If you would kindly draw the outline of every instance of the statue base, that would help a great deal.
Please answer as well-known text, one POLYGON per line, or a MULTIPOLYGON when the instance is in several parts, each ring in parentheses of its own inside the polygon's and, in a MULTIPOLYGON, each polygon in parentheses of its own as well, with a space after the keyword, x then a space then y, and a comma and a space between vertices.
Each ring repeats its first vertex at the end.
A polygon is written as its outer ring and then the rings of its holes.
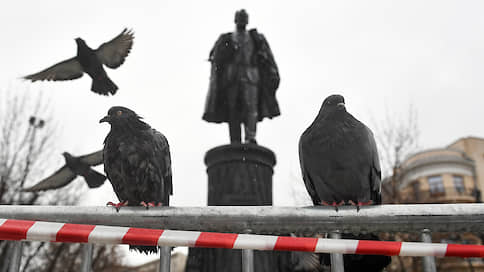
POLYGON ((216 147, 208 151, 205 156, 205 164, 207 165, 208 183, 208 206, 247 206, 272 205, 272 182, 273 168, 276 162, 275 154, 270 150, 264 147, 253 144, 231 144, 216 147))
MULTIPOLYGON (((272 205, 272 184, 273 168, 276 163, 276 156, 270 149, 254 144, 230 144, 216 147, 208 151, 205 156, 205 163, 207 167, 208 181, 208 206, 249 206, 272 205)), ((242 250, 190 248, 185 272, 242 272, 242 250)), ((254 272, 279 271, 288 271, 291 252, 254 251, 254 272)))

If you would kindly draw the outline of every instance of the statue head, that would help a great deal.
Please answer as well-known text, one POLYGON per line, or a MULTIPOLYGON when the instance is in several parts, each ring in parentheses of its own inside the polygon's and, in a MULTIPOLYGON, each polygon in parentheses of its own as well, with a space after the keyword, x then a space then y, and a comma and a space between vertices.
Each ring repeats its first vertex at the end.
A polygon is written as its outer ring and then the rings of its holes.
POLYGON ((238 29, 239 28, 245 28, 245 27, 248 23, 248 21, 249 17, 247 12, 243 9, 236 11, 234 21, 238 29))

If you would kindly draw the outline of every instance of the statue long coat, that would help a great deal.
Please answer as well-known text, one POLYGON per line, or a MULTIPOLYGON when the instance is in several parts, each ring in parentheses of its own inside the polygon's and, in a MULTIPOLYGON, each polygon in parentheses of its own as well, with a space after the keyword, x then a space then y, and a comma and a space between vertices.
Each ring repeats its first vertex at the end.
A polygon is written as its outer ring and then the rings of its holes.
MULTIPOLYGON (((224 122, 229 122, 229 111, 225 92, 230 83, 222 77, 227 64, 233 60, 234 53, 237 49, 231 37, 232 33, 224 33, 219 37, 210 53, 209 61, 212 63, 209 89, 206 101, 203 119, 209 122, 213 122, 217 123, 224 122)), ((280 115, 279 107, 275 95, 277 89, 279 85, 280 79, 277 66, 270 48, 264 36, 255 29, 250 29, 249 33, 254 42, 254 52, 251 62, 258 67, 261 79, 259 82, 258 122, 266 117, 271 118, 280 115)))

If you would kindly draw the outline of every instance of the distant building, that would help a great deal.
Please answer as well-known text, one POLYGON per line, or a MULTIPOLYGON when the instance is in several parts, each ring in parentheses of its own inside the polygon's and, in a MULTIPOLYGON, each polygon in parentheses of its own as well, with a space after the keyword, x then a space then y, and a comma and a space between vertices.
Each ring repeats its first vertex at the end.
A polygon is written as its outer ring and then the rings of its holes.
MULTIPOLYGON (((479 188, 476 173, 476 163, 464 152, 456 149, 446 148, 438 148, 419 152, 409 157, 402 163, 397 175, 397 187, 399 203, 469 203, 478 202, 479 194, 479 188)), ((387 196, 392 194, 383 194, 385 203, 394 203, 395 199, 388 199, 387 196)), ((389 178, 385 183, 385 187, 393 186, 389 178)))
POLYGON ((479 200, 478 202, 481 202, 481 193, 484 189, 484 138, 472 137, 465 137, 467 138, 462 138, 449 145, 448 148, 459 150, 463 152, 470 158, 475 162, 475 174, 476 178, 477 186, 479 190, 477 191, 479 200))
MULTIPOLYGON (((399 168, 395 170, 395 175, 384 179, 382 190, 383 202, 388 203, 420 204, 427 203, 470 203, 481 202, 481 192, 484 188, 484 138, 468 137, 458 140, 446 147, 426 150, 411 155, 402 162, 399 168), (392 192, 397 192, 394 197, 392 192)), ((484 264, 482 259, 476 258, 467 259, 455 258, 437 258, 437 271, 484 271, 484 264)), ((451 243, 482 244, 482 237, 469 233, 434 233, 432 242, 451 243)), ((404 257, 392 262, 392 268, 388 271, 421 271, 421 260, 417 258, 404 257), (405 268, 401 269, 402 264, 405 268)), ((410 235, 403 234, 399 236, 405 240, 412 239, 410 235)))

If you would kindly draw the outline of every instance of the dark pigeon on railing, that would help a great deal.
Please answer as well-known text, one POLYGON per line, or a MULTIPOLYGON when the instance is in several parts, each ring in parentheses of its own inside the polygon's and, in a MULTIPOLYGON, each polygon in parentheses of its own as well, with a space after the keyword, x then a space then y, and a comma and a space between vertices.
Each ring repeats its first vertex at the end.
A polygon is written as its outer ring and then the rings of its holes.
POLYGON ((65 165, 59 169, 53 174, 31 187, 25 188, 22 191, 33 192, 55 189, 65 186, 75 179, 78 176, 82 176, 85 180, 89 188, 96 188, 102 185, 106 179, 104 175, 91 168, 91 166, 95 166, 100 164, 103 162, 102 157, 102 150, 96 152, 81 156, 76 157, 67 152, 62 153, 65 159, 65 165))
MULTIPOLYGON (((107 122, 111 125, 111 129, 104 142, 104 169, 120 202, 116 204, 111 202, 107 204, 115 206, 118 211, 121 206, 135 206, 142 205, 148 208, 152 206, 169 206, 169 197, 172 193, 172 180, 170 152, 168 142, 164 135, 152 128, 146 123, 133 111, 124 107, 113 107, 108 111, 108 115, 101 119, 100 122, 107 122)), ((135 249, 144 253, 153 253, 158 251, 156 246, 130 246, 130 249, 135 249)))
POLYGON ((75 38, 77 45, 77 56, 63 61, 56 64, 37 73, 23 77, 33 82, 37 81, 50 80, 56 81, 63 80, 72 80, 82 77, 85 72, 93 79, 91 89, 95 93, 103 95, 115 94, 118 88, 114 82, 109 78, 103 67, 105 65, 114 70, 123 64, 132 47, 134 36, 130 29, 124 29, 121 33, 110 41, 103 44, 95 50, 90 48, 82 38, 75 38))
MULTIPOLYGON (((358 211, 361 205, 381 204, 381 171, 376 143, 372 131, 346 111, 344 98, 340 95, 331 95, 325 99, 317 117, 301 136, 299 144, 299 152, 301 168, 306 188, 313 201, 314 205, 330 205, 336 208, 341 205, 348 204, 356 205, 358 211)), ((346 254, 344 258, 345 271, 380 271, 391 262, 391 258, 387 256, 346 254)), ((364 237, 343 232, 342 238, 349 239, 365 239, 378 240, 377 235, 369 234, 364 237)), ((329 264, 329 254, 321 254, 323 263, 329 264)))
POLYGON ((313 201, 314 205, 330 205, 336 207, 345 204, 352 204, 358 207, 365 205, 381 203, 381 172, 376 143, 371 130, 346 111, 344 100, 342 95, 332 95, 325 99, 317 117, 313 122, 304 132, 300 138, 299 147, 300 164, 306 188, 313 201))

